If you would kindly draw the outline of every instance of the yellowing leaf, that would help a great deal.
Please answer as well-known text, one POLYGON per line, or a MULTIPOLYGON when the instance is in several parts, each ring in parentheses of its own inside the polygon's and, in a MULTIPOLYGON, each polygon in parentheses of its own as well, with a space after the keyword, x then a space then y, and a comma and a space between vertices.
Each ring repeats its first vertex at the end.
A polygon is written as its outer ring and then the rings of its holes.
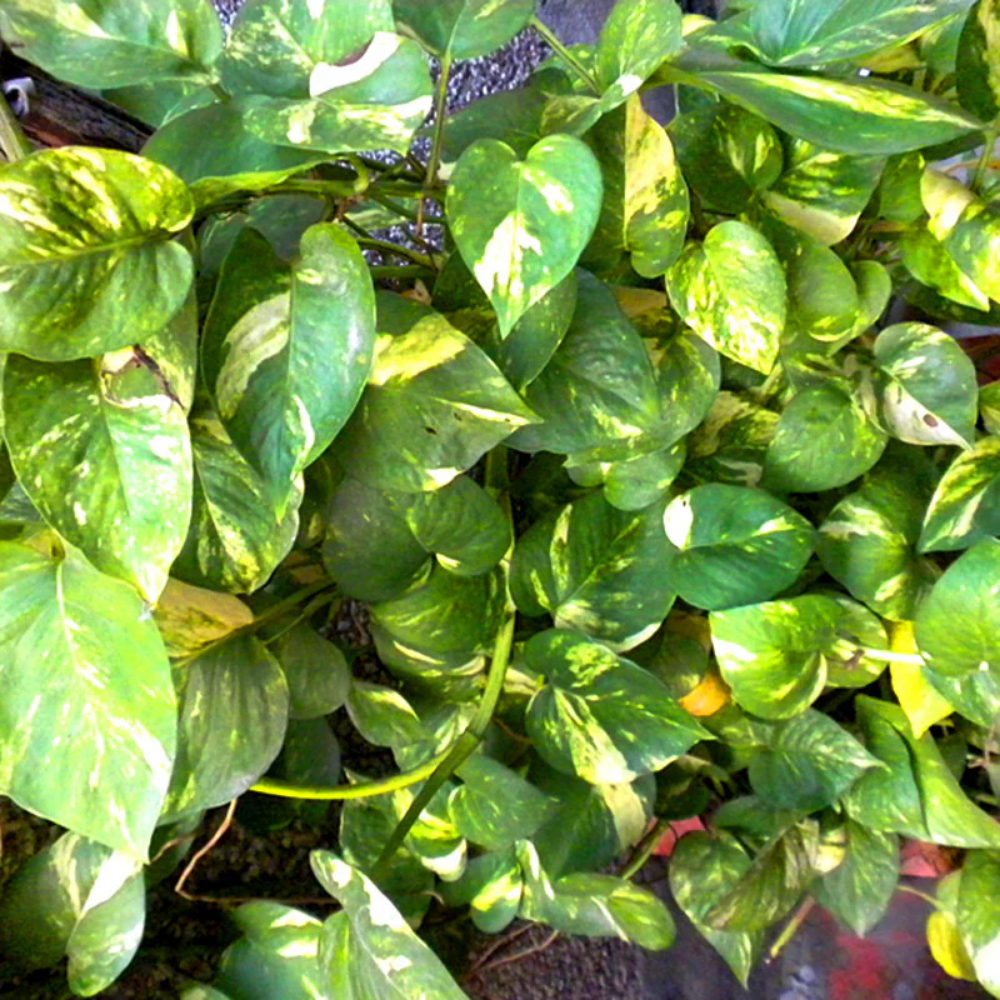
POLYGON ((169 655, 173 658, 190 656, 205 646, 254 621, 253 613, 243 602, 230 595, 190 585, 175 579, 170 579, 161 595, 153 614, 169 655))
MULTIPOLYGON (((933 725, 950 716, 955 709, 928 681, 921 665, 893 661, 890 667, 893 689, 900 704, 906 714, 915 737, 919 738, 933 725)), ((891 651, 909 654, 918 652, 914 632, 914 623, 910 621, 888 622, 891 651)))

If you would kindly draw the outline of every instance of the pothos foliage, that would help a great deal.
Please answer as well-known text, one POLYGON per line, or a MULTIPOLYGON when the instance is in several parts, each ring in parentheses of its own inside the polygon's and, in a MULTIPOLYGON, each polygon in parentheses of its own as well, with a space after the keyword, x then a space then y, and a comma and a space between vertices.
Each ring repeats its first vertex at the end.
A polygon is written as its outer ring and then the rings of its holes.
POLYGON ((709 830, 682 838, 669 867, 677 902, 745 983, 769 929, 809 894, 860 934, 877 924, 898 881, 900 836, 967 850, 965 867, 945 882, 930 933, 937 955, 1000 997, 1000 843, 995 733, 1000 706, 1000 402, 953 338, 931 323, 886 321, 889 300, 913 302, 928 320, 994 325, 1000 315, 1000 190, 992 152, 1000 127, 1000 1, 739 2, 722 23, 682 15, 673 0, 618 0, 596 45, 558 49, 523 88, 426 121, 455 61, 487 55, 534 21, 534 1, 248 0, 227 39, 207 0, 0 0, 2 38, 46 71, 116 102, 156 128, 141 156, 87 147, 23 152, 9 120, 0 179, 0 333, 3 439, 0 562, 0 792, 69 832, 22 868, 0 899, 0 947, 15 968, 68 960, 69 988, 91 996, 118 977, 141 944, 146 883, 164 877, 206 811, 248 791, 343 802, 337 850, 313 855, 316 878, 342 907, 326 920, 264 900, 235 912, 240 932, 213 986, 192 986, 194 998, 459 998, 463 992, 416 932, 433 898, 468 909, 476 926, 495 933, 520 916, 570 934, 614 936, 663 949, 674 935, 664 904, 630 880, 669 821, 701 815, 709 830), (391 685, 352 675, 354 654, 328 639, 340 600, 366 602, 375 649, 391 685), (361 739, 393 753, 398 774, 340 779, 339 748, 324 717, 343 707, 361 739), (672 85, 679 112, 666 129, 643 110, 642 90, 672 85), (638 844, 632 864, 615 877, 606 868, 638 844), (414 222, 398 244, 371 234, 414 222), (430 139, 430 163, 410 154, 421 135, 430 139))

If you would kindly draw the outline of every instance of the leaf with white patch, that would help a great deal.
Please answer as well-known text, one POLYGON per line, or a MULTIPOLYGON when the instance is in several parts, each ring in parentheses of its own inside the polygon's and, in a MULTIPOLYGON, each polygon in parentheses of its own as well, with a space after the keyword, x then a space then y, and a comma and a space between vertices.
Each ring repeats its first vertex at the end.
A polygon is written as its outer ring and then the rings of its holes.
POLYGON ((663 567, 664 576, 684 600, 697 607, 712 610, 755 603, 772 597, 795 582, 813 552, 816 537, 812 525, 793 509, 763 491, 717 483, 700 486, 672 500, 662 515, 668 550, 663 567))
POLYGON ((708 733, 676 703, 663 683, 651 674, 577 632, 550 629, 531 638, 523 649, 527 665, 545 677, 545 684, 530 700, 526 716, 526 729, 542 759, 559 771, 576 775, 593 784, 619 784, 656 771, 687 751, 699 739, 708 738, 708 733))
POLYGON ((131 394, 127 380, 129 365, 142 367, 145 361, 131 348, 99 360, 45 365, 13 354, 5 366, 3 389, 5 435, 20 482, 41 514, 66 540, 80 548, 97 568, 134 584, 149 602, 155 602, 166 584, 170 567, 184 544, 191 512, 192 466, 190 439, 184 410, 160 385, 136 386, 140 394, 131 394))
POLYGON ((0 348, 45 361, 75 360, 125 348, 160 330, 181 308, 188 296, 194 269, 189 252, 170 238, 189 224, 195 207, 189 191, 171 171, 150 161, 119 151, 69 147, 41 151, 0 170, 0 348))
POLYGON ((60 80, 87 89, 111 88, 170 80, 209 81, 210 68, 222 49, 223 33, 219 18, 209 0, 83 0, 67 3, 62 0, 4 0, 0 5, 0 29, 6 42, 19 50, 21 56, 60 80))
POLYGON ((114 849, 145 860, 167 788, 176 745, 176 703, 168 659, 157 630, 133 588, 97 572, 77 554, 50 553, 6 542, 0 544, 0 723, 0 789, 21 806, 114 849))
POLYGON ((666 617, 675 595, 662 569, 669 552, 661 527, 661 504, 655 504, 643 511, 623 512, 609 505, 600 494, 592 494, 533 524, 519 540, 511 564, 511 592, 518 609, 527 614, 551 613, 558 628, 576 629, 619 651, 630 649, 648 638, 666 617))
POLYGON ((64 955, 69 957, 67 976, 71 991, 78 996, 93 996, 108 987, 130 963, 142 940, 146 909, 146 897, 142 865, 136 858, 73 833, 68 833, 30 859, 6 886, 0 908, 0 954, 11 968, 26 972, 57 963, 64 955))
POLYGON ((535 144, 522 161, 508 145, 493 139, 481 139, 463 152, 451 176, 446 211, 451 231, 459 251, 494 306, 502 338, 508 336, 519 318, 572 270, 598 222, 603 188, 598 162, 585 143, 569 135, 553 135, 535 144))
MULTIPOLYGON (((352 476, 375 488, 412 493, 439 489, 473 466, 484 454, 520 427, 537 420, 486 354, 435 311, 415 306, 400 325, 377 338, 373 371, 359 404, 337 440, 335 454, 352 476)), ((379 329, 386 328, 380 317, 379 329)))
POLYGON ((918 545, 919 552, 963 550, 983 538, 1000 536, 1000 437, 984 437, 971 450, 957 455, 941 479, 928 505, 918 545))
POLYGON ((690 243, 679 260, 667 273, 666 282, 671 304, 689 326, 722 354, 765 374, 770 372, 777 357, 780 337, 786 321, 787 287, 781 265, 771 245, 763 235, 747 224, 728 220, 712 228, 701 243, 690 243))
POLYGON ((685 468, 697 481, 707 483, 724 483, 752 487, 758 486, 762 479, 768 448, 776 432, 780 416, 748 396, 725 391, 718 393, 704 422, 690 437, 688 447, 689 459, 685 468))
POLYGON ((192 584, 239 593, 253 592, 264 584, 291 549, 298 530, 297 509, 301 494, 301 484, 294 484, 283 515, 276 512, 271 489, 235 447, 216 416, 204 408, 196 413, 191 422, 194 480, 191 525, 183 548, 173 568, 174 576, 192 584))
POLYGON ((310 858, 314 873, 325 889, 341 903, 343 910, 329 918, 323 926, 319 959, 327 987, 338 1000, 381 1000, 390 995, 432 997, 436 1000, 467 1000, 441 962, 411 929, 395 907, 365 875, 328 851, 314 851, 310 858))
POLYGON ((242 634, 212 647, 174 671, 179 703, 179 723, 177 753, 163 817, 163 822, 224 804, 244 793, 264 774, 280 752, 288 720, 289 697, 288 686, 278 661, 255 636, 242 634))

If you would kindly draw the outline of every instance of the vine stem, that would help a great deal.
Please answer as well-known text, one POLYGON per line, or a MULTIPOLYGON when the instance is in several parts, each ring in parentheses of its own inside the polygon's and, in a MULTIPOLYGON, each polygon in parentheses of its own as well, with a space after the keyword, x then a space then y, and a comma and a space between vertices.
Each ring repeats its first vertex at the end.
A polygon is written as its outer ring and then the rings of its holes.
POLYGON ((994 151, 998 136, 1000 136, 1000 130, 995 126, 986 131, 983 152, 977 164, 971 187, 977 192, 980 191, 993 157, 994 151))
POLYGON ((766 964, 773 962, 798 931, 815 905, 815 900, 811 897, 807 897, 798 908, 769 951, 766 964))
POLYGON ((535 15, 530 19, 529 24, 564 63, 575 72, 594 94, 600 94, 600 88, 592 75, 586 68, 560 40, 548 26, 535 15))
POLYGON ((872 649, 863 647, 860 652, 867 658, 878 661, 892 663, 899 663, 920 666, 924 666, 926 662, 924 658, 921 654, 910 654, 886 650, 872 649))
POLYGON ((618 874, 621 879, 630 879, 640 871, 649 860, 662 838, 670 829, 670 821, 663 818, 658 818, 653 826, 637 845, 635 854, 624 869, 618 874))
POLYGON ((485 690, 475 714, 466 729, 433 771, 388 839, 371 874, 376 883, 385 875, 392 858, 427 805, 461 765, 473 754, 482 741, 502 693, 513 644, 515 617, 511 614, 497 634, 485 690))
POLYGON ((431 195, 436 184, 443 145, 447 105, 447 94, 452 65, 450 52, 441 56, 439 77, 437 83, 434 111, 435 117, 431 152, 418 209, 416 224, 416 231, 419 236, 422 232, 426 201, 431 195))
POLYGON ((23 131, 20 124, 5 97, 0 93, 0 150, 8 162, 12 163, 22 159, 33 152, 33 148, 23 131))

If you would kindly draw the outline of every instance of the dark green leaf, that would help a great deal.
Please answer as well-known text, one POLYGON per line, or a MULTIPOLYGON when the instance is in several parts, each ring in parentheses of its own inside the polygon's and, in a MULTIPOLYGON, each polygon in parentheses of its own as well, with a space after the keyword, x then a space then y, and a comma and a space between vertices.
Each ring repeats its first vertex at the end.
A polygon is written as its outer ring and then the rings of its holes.
POLYGON ((166 584, 170 567, 185 542, 191 510, 192 480, 191 447, 185 412, 168 386, 150 377, 151 384, 129 392, 129 368, 150 374, 155 362, 140 350, 129 348, 99 360, 46 365, 12 354, 5 367, 3 385, 5 435, 15 470, 33 503, 52 526, 71 543, 81 548, 96 568, 134 584, 149 602, 155 602, 166 584))
POLYGON ((421 724, 419 717, 403 695, 394 689, 354 679, 346 703, 347 710, 353 724, 365 740, 377 746, 401 747, 425 741, 428 735, 421 724))
POLYGON ((446 884, 441 887, 444 899, 449 905, 456 906, 468 904, 473 925, 485 933, 498 933, 506 928, 517 916, 521 901, 523 882, 521 868, 514 849, 501 852, 491 852, 483 854, 471 861, 463 877, 456 883, 446 884))
POLYGON ((457 247, 496 310, 502 338, 508 335, 520 317, 570 273, 597 224, 602 198, 601 172, 596 159, 585 144, 571 136, 555 135, 536 143, 522 161, 510 147, 494 139, 481 139, 463 152, 450 177, 447 216, 457 247))
POLYGON ((979 0, 973 7, 964 25, 960 38, 955 67, 958 98, 963 107, 984 121, 993 121, 1000 113, 1000 80, 998 76, 1000 45, 1000 8, 995 0, 979 0))
POLYGON ((67 147, 41 151, 0 170, 0 347, 42 360, 61 361, 89 357, 130 346, 161 329, 185 303, 192 280, 192 262, 188 251, 169 238, 189 225, 195 207, 190 194, 178 178, 165 168, 125 152, 67 147))
POLYGON ((809 709, 791 719, 776 726, 768 745, 757 752, 750 762, 749 777, 755 793, 778 809, 813 812, 835 803, 866 770, 879 766, 880 762, 869 754, 848 732, 823 713, 809 709))
POLYGON ((476 141, 482 138, 489 138, 503 142, 522 158, 526 156, 533 145, 542 138, 542 115, 547 103, 547 97, 536 84, 490 95, 479 99, 449 117, 445 129, 442 151, 441 176, 449 176, 461 154, 476 141))
POLYGON ((444 0, 429 4, 419 0, 394 0, 393 5, 397 23, 417 37, 426 48, 438 56, 458 60, 472 59, 487 55, 508 42, 525 26, 535 10, 535 0, 455 0, 444 0))
POLYGON ((279 663, 287 681, 290 696, 289 715, 290 719, 311 719, 327 715, 343 705, 347 698, 351 675, 345 656, 338 646, 323 637, 307 623, 302 623, 283 633, 269 644, 269 650, 279 663))
POLYGON ((526 721, 528 733, 542 758, 558 770, 577 775, 594 784, 619 784, 660 769, 708 734, 670 696, 665 686, 648 672, 580 634, 568 631, 550 630, 532 637, 523 649, 527 665, 545 677, 546 683, 528 705, 526 721))
POLYGON ((663 519, 668 546, 663 575, 686 602, 711 611, 767 600, 794 583, 812 554, 816 537, 812 524, 792 509, 765 492, 721 484, 705 484, 675 498, 667 507, 663 519))
POLYGON ((165 796, 176 745, 176 704, 167 656, 155 625, 131 586, 99 574, 77 554, 51 554, 5 541, 0 547, 0 687, 0 789, 21 806, 110 847, 144 859, 165 796))
POLYGON ((650 637, 666 616, 675 596, 662 568, 670 550, 663 534, 660 504, 632 514, 612 508, 600 494, 592 494, 535 523, 519 540, 511 566, 511 593, 519 609, 528 614, 551 613, 558 628, 577 629, 620 651, 629 649, 650 637))
POLYGON ((57 0, 4 0, 0 6, 0 29, 6 42, 19 50, 22 56, 59 79, 83 88, 108 88, 175 79, 208 79, 208 68, 222 51, 223 31, 217 15, 208 0, 79 0, 71 5, 57 0))
POLYGON ((759 485, 762 477, 768 449, 779 422, 779 416, 750 397, 724 391, 718 393, 704 423, 691 436, 688 449, 689 457, 686 469, 697 481, 710 483, 717 482, 753 487, 759 485))
POLYGON ((787 290, 783 271, 771 245, 757 230, 742 222, 728 221, 715 226, 701 243, 691 243, 668 273, 666 281, 671 304, 689 326, 722 354, 765 374, 773 368, 786 318, 787 290))

